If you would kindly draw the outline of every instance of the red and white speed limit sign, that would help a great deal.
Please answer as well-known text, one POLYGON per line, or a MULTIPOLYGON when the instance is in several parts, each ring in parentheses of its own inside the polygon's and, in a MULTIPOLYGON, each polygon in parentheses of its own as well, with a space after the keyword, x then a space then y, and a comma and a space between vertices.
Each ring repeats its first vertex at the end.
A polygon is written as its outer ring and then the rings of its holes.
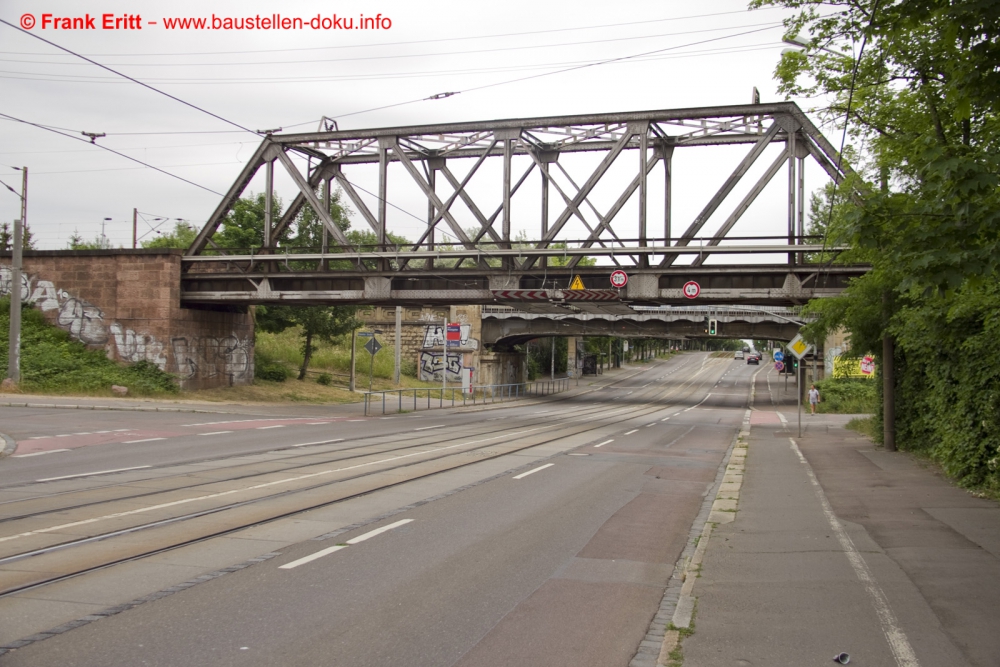
POLYGON ((693 299, 699 296, 700 292, 700 286, 697 282, 693 281, 689 281, 683 285, 682 289, 684 294, 688 298, 693 299))
POLYGON ((628 281, 628 277, 625 271, 617 270, 612 273, 610 277, 610 281, 613 287, 620 289, 626 285, 628 281))

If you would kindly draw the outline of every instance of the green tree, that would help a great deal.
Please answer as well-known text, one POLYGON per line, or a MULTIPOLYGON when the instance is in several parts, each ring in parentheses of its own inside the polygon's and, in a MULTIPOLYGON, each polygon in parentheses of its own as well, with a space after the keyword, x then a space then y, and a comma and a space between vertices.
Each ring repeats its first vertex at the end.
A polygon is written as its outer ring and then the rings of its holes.
POLYGON ((95 236, 94 240, 89 242, 84 240, 77 230, 75 229, 68 242, 68 248, 72 250, 106 250, 112 247, 110 240, 105 236, 99 235, 95 236))
POLYGON ((350 306, 297 306, 270 305, 257 307, 255 316, 257 329, 275 334, 291 327, 297 326, 301 328, 303 362, 298 375, 299 381, 304 379, 318 340, 332 344, 335 339, 358 328, 363 323, 355 317, 356 307, 350 306))
MULTIPOLYGON (((0 251, 8 252, 12 250, 13 240, 13 228, 11 223, 4 222, 0 224, 0 251)), ((35 250, 34 239, 29 226, 25 224, 22 231, 22 246, 24 250, 35 250)))
POLYGON ((789 34, 808 34, 810 49, 784 55, 776 73, 780 88, 789 97, 808 96, 823 100, 816 112, 833 129, 845 128, 858 172, 832 196, 835 223, 823 232, 831 239, 853 245, 855 256, 871 263, 873 270, 847 287, 842 297, 811 303, 807 310, 821 317, 805 331, 815 339, 839 325, 848 328, 853 353, 880 352, 885 335, 895 340, 897 438, 902 447, 926 448, 963 484, 1000 489, 1000 431, 995 423, 1000 407, 1000 353, 996 344, 998 286, 1000 282, 1000 120, 995 109, 1000 92, 1000 3, 983 0, 833 0, 754 0, 751 6, 779 5, 799 10, 786 24, 789 34))

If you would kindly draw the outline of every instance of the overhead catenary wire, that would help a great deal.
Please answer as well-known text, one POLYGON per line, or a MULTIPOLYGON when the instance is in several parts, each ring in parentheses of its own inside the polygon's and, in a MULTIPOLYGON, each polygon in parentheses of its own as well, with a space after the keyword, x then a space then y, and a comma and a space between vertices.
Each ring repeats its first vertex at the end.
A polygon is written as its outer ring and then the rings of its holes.
MULTIPOLYGON (((100 144, 91 144, 102 150, 112 153, 131 161, 181 181, 212 193, 221 197, 223 194, 205 186, 157 167, 100 144)), ((2 113, 0 113, 0 117, 26 124, 40 129, 67 137, 74 140, 90 144, 89 140, 76 136, 48 127, 26 120, 2 113)))
POLYGON ((150 90, 191 108, 206 114, 246 132, 263 136, 263 133, 249 129, 239 124, 193 104, 116 70, 75 52, 69 49, 28 31, 1 18, 0 23, 31 37, 39 40, 53 47, 77 57, 150 90))

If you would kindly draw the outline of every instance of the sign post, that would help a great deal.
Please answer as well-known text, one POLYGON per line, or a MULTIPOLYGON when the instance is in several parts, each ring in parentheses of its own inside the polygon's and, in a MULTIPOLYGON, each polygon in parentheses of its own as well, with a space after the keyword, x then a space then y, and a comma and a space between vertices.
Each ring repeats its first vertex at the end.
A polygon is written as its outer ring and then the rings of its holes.
MULTIPOLYGON (((807 354, 813 347, 802 338, 801 334, 797 334, 788 345, 788 349, 796 358, 800 363, 803 356, 807 354)), ((796 368, 796 380, 798 415, 798 436, 801 437, 802 396, 801 367, 801 363, 795 364, 796 368)))
POLYGON ((373 376, 373 369, 374 357, 382 347, 378 340, 373 335, 370 339, 364 346, 366 350, 370 352, 370 367, 369 388, 369 392, 372 392, 373 376))

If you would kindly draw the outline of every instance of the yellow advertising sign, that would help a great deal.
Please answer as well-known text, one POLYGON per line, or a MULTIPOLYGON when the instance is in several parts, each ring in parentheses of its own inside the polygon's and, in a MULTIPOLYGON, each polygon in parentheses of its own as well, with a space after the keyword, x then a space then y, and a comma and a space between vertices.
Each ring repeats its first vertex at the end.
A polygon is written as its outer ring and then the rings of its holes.
POLYGON ((833 376, 836 378, 873 378, 875 374, 875 362, 873 356, 867 355, 865 357, 859 358, 856 357, 852 358, 840 356, 834 358, 833 363, 833 376))
POLYGON ((586 289, 580 275, 575 275, 570 285, 569 290, 584 290, 586 289))

